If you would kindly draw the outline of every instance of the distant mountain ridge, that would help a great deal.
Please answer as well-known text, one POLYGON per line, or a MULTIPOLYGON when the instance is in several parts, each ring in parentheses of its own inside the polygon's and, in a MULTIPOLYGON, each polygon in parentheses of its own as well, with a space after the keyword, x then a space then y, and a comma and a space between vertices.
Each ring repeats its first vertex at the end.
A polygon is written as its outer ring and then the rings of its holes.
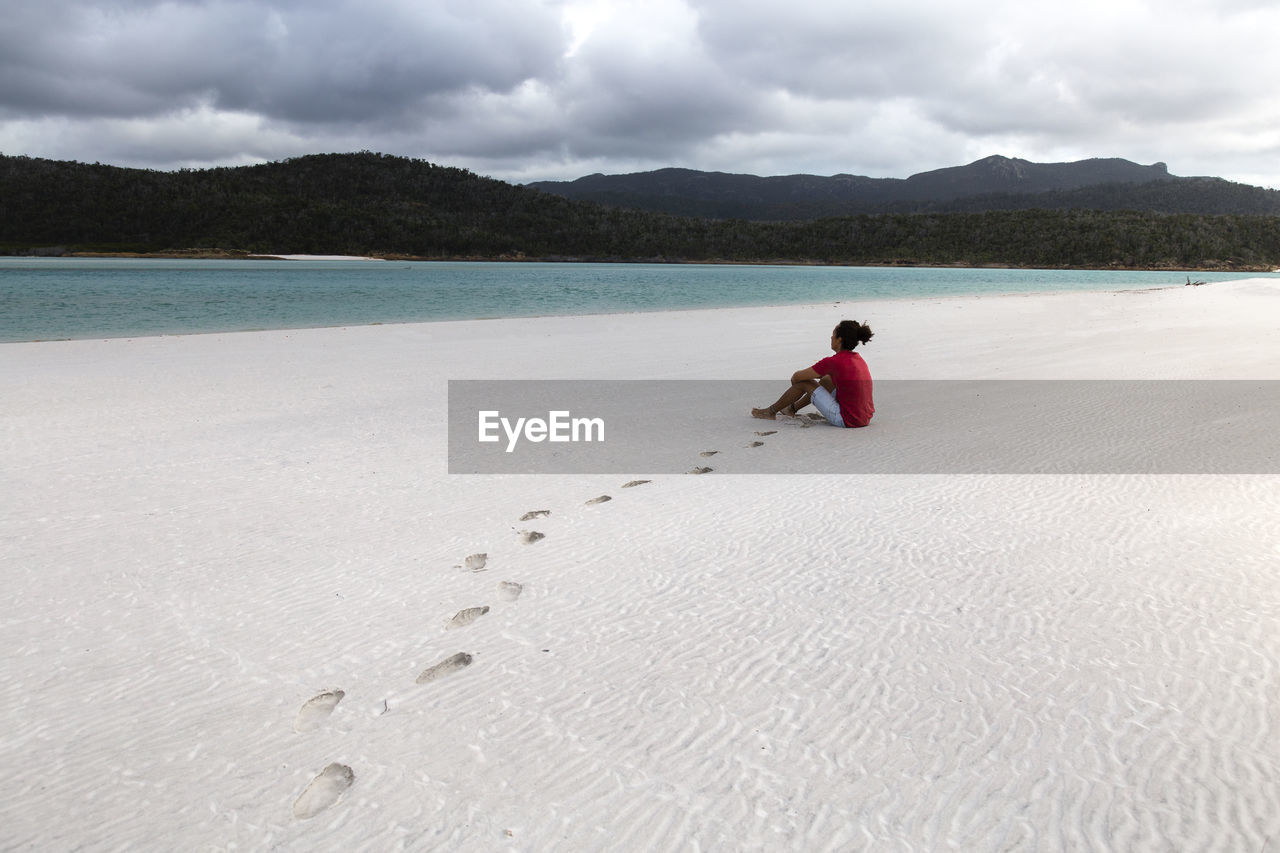
POLYGON ((874 178, 844 174, 830 176, 796 175, 765 177, 674 168, 620 175, 595 174, 567 182, 541 181, 527 186, 555 195, 613 206, 690 216, 755 220, 801 220, 868 213, 975 212, 1036 208, 1061 209, 1139 210, 1170 213, 1220 213, 1280 214, 1280 193, 1214 178, 1173 176, 1162 161, 1147 166, 1118 158, 1098 158, 1066 163, 1040 163, 994 155, 969 164, 923 172, 904 179, 874 178))
MULTIPOLYGON (((252 166, 162 172, 0 154, 0 255, 149 254, 188 258, 304 254, 366 255, 423 260, 560 260, 740 263, 792 263, 1117 268, 1270 270, 1280 266, 1280 216, 1233 214, 1230 206, 1256 201, 1261 190, 1210 179, 1167 179, 1138 184, 1108 184, 1001 196, 1032 208, 1051 198, 1086 204, 1084 209, 1043 209, 861 214, 783 222, 673 216, 578 201, 423 161, 366 152, 312 155, 252 166), (1220 216, 1095 209, 1110 187, 1122 187, 1125 199, 1163 203, 1170 188, 1184 188, 1194 196, 1207 186, 1225 207, 1220 216)), ((929 176, 938 186, 965 187, 965 173, 929 176)), ((830 191, 832 183, 817 178, 815 186, 830 191)), ((970 196, 976 204, 993 196, 970 196)), ((1002 179, 1022 180, 1015 171, 1002 179)))

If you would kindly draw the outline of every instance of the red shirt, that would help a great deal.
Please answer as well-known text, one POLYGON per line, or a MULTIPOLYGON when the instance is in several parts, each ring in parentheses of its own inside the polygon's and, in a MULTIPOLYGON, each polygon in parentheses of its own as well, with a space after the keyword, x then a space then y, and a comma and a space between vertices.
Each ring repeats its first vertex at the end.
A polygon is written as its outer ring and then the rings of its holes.
POLYGON ((860 355, 851 350, 842 350, 816 363, 811 368, 821 376, 830 375, 835 385, 837 401, 846 427, 865 427, 875 412, 872 397, 872 382, 868 367, 860 355))

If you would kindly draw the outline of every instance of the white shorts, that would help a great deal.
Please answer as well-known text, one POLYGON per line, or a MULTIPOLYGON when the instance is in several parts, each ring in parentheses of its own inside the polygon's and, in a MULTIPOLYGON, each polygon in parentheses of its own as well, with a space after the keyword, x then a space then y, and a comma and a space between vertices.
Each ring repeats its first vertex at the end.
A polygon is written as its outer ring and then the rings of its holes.
POLYGON ((845 427, 845 425, 835 393, 830 391, 820 385, 812 392, 811 400, 813 404, 832 426, 845 427))

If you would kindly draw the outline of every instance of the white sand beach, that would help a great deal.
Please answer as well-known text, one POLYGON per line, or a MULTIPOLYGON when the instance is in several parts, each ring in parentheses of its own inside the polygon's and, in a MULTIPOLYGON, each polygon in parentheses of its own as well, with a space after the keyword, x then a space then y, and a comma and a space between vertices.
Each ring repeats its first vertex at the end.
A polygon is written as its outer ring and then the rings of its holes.
MULTIPOLYGON (((770 425, 740 409, 707 417, 682 450, 708 474, 449 476, 445 449, 448 379, 777 379, 824 357, 831 326, 844 316, 870 323, 877 336, 863 351, 875 379, 1280 379, 1280 282, 1260 280, 1106 293, 965 297, 523 320, 499 320, 0 345, 0 563, 9 603, 0 624, 0 757, 9 785, 0 805, 0 849, 645 850, 1277 851, 1280 837, 1280 477, 1267 475, 750 475, 755 459, 855 452, 864 431, 770 425)), ((1062 427, 1088 431, 1087 416, 1062 427)))

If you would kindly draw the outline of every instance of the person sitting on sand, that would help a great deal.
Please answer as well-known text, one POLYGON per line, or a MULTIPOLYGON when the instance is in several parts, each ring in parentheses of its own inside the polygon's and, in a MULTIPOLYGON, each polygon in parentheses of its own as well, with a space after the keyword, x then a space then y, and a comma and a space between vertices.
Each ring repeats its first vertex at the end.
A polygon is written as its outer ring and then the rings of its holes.
POLYGON ((779 414, 792 417, 811 402, 832 425, 842 427, 865 427, 874 413, 871 377, 866 363, 854 350, 859 343, 868 343, 873 334, 869 326, 852 320, 843 320, 833 330, 830 345, 835 354, 793 374, 790 388, 773 404, 766 408, 752 408, 752 415, 757 418, 772 420, 779 414))

